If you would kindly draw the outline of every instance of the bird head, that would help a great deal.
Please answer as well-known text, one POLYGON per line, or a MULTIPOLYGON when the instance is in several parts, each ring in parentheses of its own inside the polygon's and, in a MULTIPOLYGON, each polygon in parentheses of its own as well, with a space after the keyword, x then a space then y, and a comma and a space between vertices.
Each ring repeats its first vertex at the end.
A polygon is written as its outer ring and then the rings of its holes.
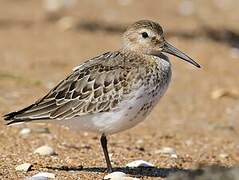
POLYGON ((123 35, 123 47, 128 50, 150 55, 153 55, 161 57, 162 53, 167 53, 175 56, 190 63, 199 68, 200 68, 200 65, 191 58, 181 51, 176 48, 170 44, 165 40, 163 30, 161 26, 157 23, 152 21, 146 20, 140 20, 129 26, 123 35))

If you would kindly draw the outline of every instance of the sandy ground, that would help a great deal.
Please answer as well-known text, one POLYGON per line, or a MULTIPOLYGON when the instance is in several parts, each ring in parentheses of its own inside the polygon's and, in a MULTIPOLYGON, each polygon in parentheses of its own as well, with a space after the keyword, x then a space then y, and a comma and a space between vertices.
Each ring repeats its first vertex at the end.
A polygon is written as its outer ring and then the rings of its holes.
MULTIPOLYGON (((166 0, 155 1, 151 0, 136 2, 136 0, 112 1, 108 0, 100 1, 91 1, 83 0, 77 3, 72 7, 61 11, 58 17, 54 20, 47 20, 45 11, 40 0, 0 0, 0 95, 0 111, 1 115, 28 105, 42 96, 58 82, 71 72, 72 68, 87 59, 107 51, 117 49, 121 41, 120 36, 122 31, 128 24, 140 19, 152 19, 161 23, 166 31, 168 41, 194 58, 202 65, 203 69, 197 69, 171 56, 173 67, 173 78, 168 91, 146 121, 127 131, 109 137, 109 148, 114 166, 132 176, 142 179, 162 179, 176 171, 192 170, 203 166, 218 165, 228 167, 236 166, 239 162, 239 78, 238 74, 239 64, 239 32, 238 17, 239 5, 237 0, 223 1, 196 1, 192 4, 188 1, 166 0), (141 158, 152 163, 157 167, 149 169, 126 169, 124 164, 141 158), (175 149, 178 157, 174 158, 156 152, 163 147, 171 147, 175 149)), ((105 164, 102 151, 99 145, 99 136, 82 132, 74 132, 52 124, 48 125, 28 124, 12 127, 6 127, 1 119, 0 124, 0 179, 22 179, 43 171, 55 173, 57 179, 102 179, 105 174, 105 164), (52 156, 40 156, 32 153, 36 148, 45 144, 52 146, 58 155, 52 156), (24 127, 29 127, 33 129, 46 126, 50 129, 50 133, 31 133, 26 137, 19 136, 19 131, 24 127), (20 164, 29 161, 33 166, 30 172, 16 172, 15 167, 20 164)))

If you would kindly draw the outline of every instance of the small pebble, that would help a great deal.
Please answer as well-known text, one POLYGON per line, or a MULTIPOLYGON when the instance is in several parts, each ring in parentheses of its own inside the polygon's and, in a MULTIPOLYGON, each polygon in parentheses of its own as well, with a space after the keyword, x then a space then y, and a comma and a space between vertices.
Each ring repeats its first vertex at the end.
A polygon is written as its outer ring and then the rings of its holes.
POLYGON ((127 164, 126 163, 126 167, 154 167, 154 165, 150 163, 143 160, 137 160, 132 162, 131 162, 127 164))
POLYGON ((19 134, 22 136, 26 136, 30 134, 31 133, 31 129, 29 128, 24 128, 20 130, 19 134))
POLYGON ((230 157, 227 155, 229 154, 222 153, 218 155, 220 156, 219 157, 223 159, 230 157))
POLYGON ((32 129, 33 132, 38 133, 49 134, 50 132, 49 128, 43 127, 45 128, 36 128, 32 129))
POLYGON ((230 54, 231 58, 235 59, 239 59, 239 48, 232 48, 230 54))
POLYGON ((44 5, 46 7, 44 7, 47 11, 51 12, 55 12, 60 10, 62 7, 63 6, 62 3, 58 3, 61 1, 57 0, 45 0, 44 5))
POLYGON ((155 150, 155 154, 165 154, 169 155, 176 154, 176 150, 170 147, 164 147, 160 149, 156 151, 155 150))
POLYGON ((132 4, 132 0, 118 0, 118 3, 123 6, 128 6, 131 2, 132 4))
POLYGON ((40 172, 35 175, 27 179, 28 180, 41 180, 54 179, 55 178, 55 174, 46 172, 40 172))
POLYGON ((34 154, 37 154, 45 156, 51 155, 55 155, 56 154, 52 147, 45 145, 43 146, 42 146, 38 148, 34 151, 34 154))
POLYGON ((173 158, 177 159, 178 157, 178 155, 176 154, 171 154, 170 157, 173 158))
POLYGON ((111 173, 105 176, 104 179, 105 180, 121 180, 126 177, 126 174, 122 172, 117 171, 112 173, 111 173))
POLYGON ((88 132, 84 132, 83 134, 84 136, 88 136, 90 134, 88 132))
POLYGON ((185 0, 180 3, 178 11, 179 11, 180 15, 187 16, 192 15, 195 11, 194 2, 190 0, 185 0))
POLYGON ((61 30, 64 31, 70 30, 74 25, 74 21, 73 17, 63 17, 59 20, 58 21, 58 25, 61 30))
POLYGON ((142 139, 140 139, 136 141, 136 145, 137 144, 141 145, 144 144, 144 140, 142 139))
POLYGON ((45 0, 44 3, 44 7, 47 12, 55 12, 60 11, 62 10, 73 6, 75 2, 74 1, 76 0, 45 0))
POLYGON ((19 165, 14 169, 17 171, 22 171, 26 172, 29 171, 32 166, 30 163, 24 163, 20 165, 19 165))
POLYGON ((189 146, 193 145, 193 141, 191 140, 186 140, 185 144, 188 146, 189 146))
POLYGON ((39 177, 31 177, 24 179, 27 180, 49 180, 49 178, 41 176, 39 177))
POLYGON ((239 98, 239 91, 236 89, 225 89, 219 88, 217 89, 213 91, 212 90, 211 97, 213 99, 219 99, 223 97, 229 97, 234 99, 239 98))

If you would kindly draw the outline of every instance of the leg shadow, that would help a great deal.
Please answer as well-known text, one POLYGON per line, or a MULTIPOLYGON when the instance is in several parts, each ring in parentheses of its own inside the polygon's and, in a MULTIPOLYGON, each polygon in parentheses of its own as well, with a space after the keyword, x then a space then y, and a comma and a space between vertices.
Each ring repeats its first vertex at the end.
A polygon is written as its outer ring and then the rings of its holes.
MULTIPOLYGON (((116 167, 112 169, 114 170, 112 171, 118 171, 123 172, 130 175, 140 177, 159 177, 164 178, 168 176, 169 174, 178 172, 185 173, 189 172, 190 170, 175 168, 166 168, 148 167, 138 167, 134 168, 124 167, 116 167)), ((75 167, 61 166, 59 167, 46 167, 46 168, 54 170, 63 171, 79 171, 97 173, 105 173, 107 169, 102 167, 85 167, 81 166, 75 167)))
MULTIPOLYGON (((113 171, 120 171, 133 176, 138 177, 156 177, 167 178, 167 180, 196 180, 201 179, 206 180, 238 180, 239 178, 239 167, 226 167, 218 165, 215 165, 211 166, 200 167, 197 169, 192 170, 192 169, 167 168, 147 167, 127 168, 129 167, 119 167, 113 168, 113 171)), ((84 168, 83 166, 73 167, 65 166, 62 166, 58 167, 46 167, 46 168, 54 170, 63 171, 72 171, 98 173, 104 173, 106 172, 106 168, 100 167, 92 167, 84 168)))

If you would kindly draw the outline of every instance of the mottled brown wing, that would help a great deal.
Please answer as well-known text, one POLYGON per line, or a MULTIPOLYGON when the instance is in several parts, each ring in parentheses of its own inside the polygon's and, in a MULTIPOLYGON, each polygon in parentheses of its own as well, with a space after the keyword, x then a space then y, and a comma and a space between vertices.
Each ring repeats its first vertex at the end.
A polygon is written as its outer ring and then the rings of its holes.
POLYGON ((121 100, 122 102, 123 94, 129 93, 131 84, 127 82, 127 81, 134 76, 134 67, 126 66, 124 62, 124 57, 118 52, 109 52, 92 59, 74 69, 73 73, 69 75, 66 79, 62 81, 44 97, 32 105, 17 112, 13 112, 5 115, 5 120, 9 120, 9 124, 17 122, 37 120, 42 119, 68 119, 77 116, 94 113, 106 112, 116 107, 121 100))

